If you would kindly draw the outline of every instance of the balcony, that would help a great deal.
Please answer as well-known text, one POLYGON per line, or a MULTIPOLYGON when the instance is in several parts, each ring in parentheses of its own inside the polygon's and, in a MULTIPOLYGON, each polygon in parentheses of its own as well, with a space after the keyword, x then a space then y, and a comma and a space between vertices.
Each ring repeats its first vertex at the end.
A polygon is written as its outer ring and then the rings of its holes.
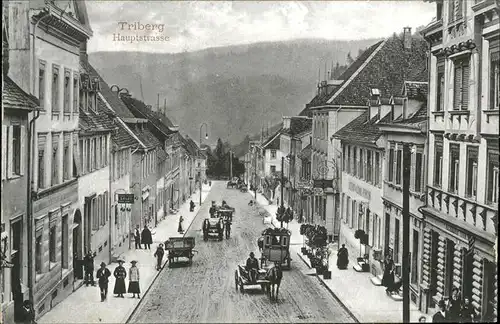
POLYGON ((470 198, 464 198, 452 193, 447 192, 437 187, 428 186, 428 204, 437 211, 456 220, 450 221, 471 232, 481 237, 488 239, 493 243, 497 234, 497 221, 498 213, 496 209, 490 206, 478 203, 470 198))

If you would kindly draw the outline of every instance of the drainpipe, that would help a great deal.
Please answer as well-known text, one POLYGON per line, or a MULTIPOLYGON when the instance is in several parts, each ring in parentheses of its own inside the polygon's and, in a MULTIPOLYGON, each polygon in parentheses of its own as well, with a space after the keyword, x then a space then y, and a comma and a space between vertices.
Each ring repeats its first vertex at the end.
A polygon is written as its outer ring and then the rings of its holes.
MULTIPOLYGON (((33 169, 31 160, 32 152, 34 148, 34 139, 36 120, 40 116, 40 112, 37 108, 36 115, 29 123, 28 132, 28 142, 27 173, 27 213, 28 247, 28 272, 29 294, 29 299, 33 304, 34 308, 34 288, 35 282, 33 273, 34 269, 33 264, 33 247, 34 225, 33 210, 32 195, 33 191, 32 178, 31 174, 33 169)), ((42 20, 50 16, 50 10, 44 10, 43 15, 36 23, 34 26, 32 36, 33 36, 32 49, 32 70, 31 72, 33 80, 31 94, 34 95, 36 82, 35 73, 35 69, 36 53, 35 49, 36 43, 36 31, 39 24, 42 20)))

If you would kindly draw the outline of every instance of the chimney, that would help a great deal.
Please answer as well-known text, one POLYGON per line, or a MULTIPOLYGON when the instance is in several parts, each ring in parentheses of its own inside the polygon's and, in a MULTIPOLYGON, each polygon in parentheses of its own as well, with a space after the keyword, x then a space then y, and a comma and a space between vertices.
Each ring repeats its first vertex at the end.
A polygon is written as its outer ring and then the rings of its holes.
POLYGON ((403 41, 404 49, 407 50, 411 50, 412 37, 411 36, 411 27, 404 27, 403 36, 403 41))

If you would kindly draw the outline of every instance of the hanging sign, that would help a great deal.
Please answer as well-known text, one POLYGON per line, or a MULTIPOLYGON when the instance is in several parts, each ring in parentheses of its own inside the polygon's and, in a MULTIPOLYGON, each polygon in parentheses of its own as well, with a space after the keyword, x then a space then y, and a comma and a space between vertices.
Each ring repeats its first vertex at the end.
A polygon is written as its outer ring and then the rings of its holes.
POLYGON ((135 199, 134 194, 118 194, 118 203, 133 204, 135 199))

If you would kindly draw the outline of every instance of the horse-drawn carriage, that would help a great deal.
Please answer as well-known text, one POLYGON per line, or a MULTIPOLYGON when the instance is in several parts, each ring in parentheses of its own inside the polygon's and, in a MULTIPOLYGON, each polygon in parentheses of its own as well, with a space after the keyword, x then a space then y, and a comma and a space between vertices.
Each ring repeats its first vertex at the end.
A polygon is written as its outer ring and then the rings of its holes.
POLYGON ((194 255, 193 251, 194 252, 198 252, 192 249, 195 247, 195 237, 170 237, 165 243, 165 250, 168 251, 168 255, 169 267, 171 267, 175 257, 175 262, 179 262, 179 257, 188 258, 188 264, 192 266, 192 259, 194 255))
POLYGON ((241 293, 245 293, 245 286, 260 286, 263 291, 267 293, 271 301, 274 299, 276 300, 278 299, 279 287, 281 283, 282 277, 282 272, 281 268, 279 264, 274 264, 276 265, 266 268, 262 269, 262 268, 257 271, 256 281, 251 280, 250 274, 245 265, 239 265, 235 271, 235 285, 237 290, 239 289, 241 293))
POLYGON ((291 259, 289 246, 290 244, 290 238, 291 234, 290 231, 284 228, 268 228, 262 232, 262 236, 258 240, 258 245, 261 252, 261 267, 268 262, 272 262, 280 264, 285 264, 286 262, 286 266, 289 270, 291 267, 291 259))
POLYGON ((223 238, 225 226, 223 218, 217 217, 219 216, 214 215, 214 217, 207 218, 203 221, 203 225, 202 229, 203 233, 203 237, 204 241, 207 241, 210 237, 215 238, 222 242, 223 238))
POLYGON ((226 186, 229 190, 229 188, 233 189, 234 188, 238 188, 238 187, 241 182, 238 178, 234 178, 229 181, 228 181, 226 186))

